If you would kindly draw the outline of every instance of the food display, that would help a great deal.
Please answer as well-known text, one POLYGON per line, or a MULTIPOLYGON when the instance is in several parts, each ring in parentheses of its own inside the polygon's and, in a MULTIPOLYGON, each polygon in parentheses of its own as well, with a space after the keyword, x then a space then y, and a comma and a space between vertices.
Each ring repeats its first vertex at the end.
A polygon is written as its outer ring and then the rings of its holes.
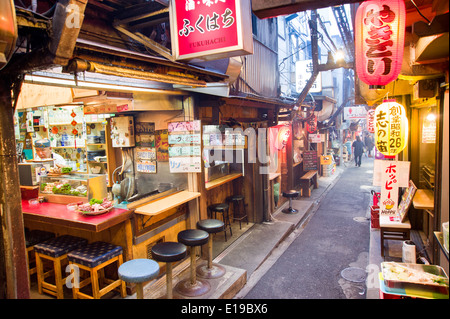
POLYGON ((63 167, 61 168, 56 166, 54 167, 50 167, 49 170, 48 174, 51 176, 52 175, 56 176, 64 174, 69 174, 72 170, 72 168, 70 167, 63 167))
POLYGON ((65 175, 55 176, 48 175, 40 179, 39 195, 45 197, 47 201, 57 203, 66 204, 81 200, 84 202, 91 200, 93 198, 104 198, 107 196, 106 181, 105 175, 80 174, 74 173, 65 175), (74 200, 74 197, 81 198, 74 200))
POLYGON ((412 288, 424 291, 444 293, 444 294, 448 294, 449 279, 442 267, 434 265, 428 265, 392 262, 384 262, 381 264, 382 268, 382 273, 386 286, 394 288, 412 288))
POLYGON ((84 215, 97 215, 105 213, 109 211, 113 208, 113 203, 106 198, 102 199, 97 199, 93 198, 88 202, 86 203, 82 202, 72 203, 67 205, 67 209, 74 210, 84 215))

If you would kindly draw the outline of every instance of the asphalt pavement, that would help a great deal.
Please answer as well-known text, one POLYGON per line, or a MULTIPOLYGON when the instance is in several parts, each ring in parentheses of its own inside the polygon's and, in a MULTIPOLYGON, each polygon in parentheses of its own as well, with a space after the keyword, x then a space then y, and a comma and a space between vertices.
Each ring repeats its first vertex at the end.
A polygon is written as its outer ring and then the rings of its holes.
POLYGON ((370 211, 373 170, 373 159, 364 156, 361 167, 355 167, 353 162, 346 163, 346 167, 339 167, 335 176, 319 179, 319 189, 315 189, 311 198, 302 198, 294 202, 294 207, 300 207, 300 213, 290 216, 280 212, 274 216, 272 223, 258 225, 255 231, 249 233, 250 240, 245 240, 226 256, 221 262, 239 267, 249 267, 247 285, 237 294, 235 298, 252 299, 366 299, 366 269, 369 262, 370 230, 370 211), (264 249, 271 251, 264 253, 265 257, 255 263, 250 259, 264 249), (291 224, 289 230, 286 224, 291 224))

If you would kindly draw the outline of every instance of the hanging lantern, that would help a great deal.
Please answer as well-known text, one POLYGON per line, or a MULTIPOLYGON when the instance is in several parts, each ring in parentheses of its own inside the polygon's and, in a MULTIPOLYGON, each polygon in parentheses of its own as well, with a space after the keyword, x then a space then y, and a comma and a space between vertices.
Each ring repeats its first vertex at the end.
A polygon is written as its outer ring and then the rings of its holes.
POLYGON ((405 5, 403 0, 370 0, 362 3, 358 8, 355 21, 355 55, 356 69, 359 79, 369 85, 370 89, 382 88, 389 83, 397 79, 401 69, 403 57, 405 33, 405 18, 406 14, 405 5))
POLYGON ((376 108, 374 117, 375 119, 375 143, 379 152, 386 156, 391 157, 401 152, 405 147, 407 143, 408 131, 408 121, 404 107, 400 104, 395 102, 395 100, 386 100, 376 108))

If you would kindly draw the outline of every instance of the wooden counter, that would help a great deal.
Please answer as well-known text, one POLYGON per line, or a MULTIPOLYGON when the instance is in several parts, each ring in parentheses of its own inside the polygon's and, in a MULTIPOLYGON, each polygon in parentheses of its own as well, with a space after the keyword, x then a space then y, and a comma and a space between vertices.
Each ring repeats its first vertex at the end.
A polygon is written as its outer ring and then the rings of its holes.
POLYGON ((98 215, 84 215, 75 211, 67 209, 66 205, 46 202, 38 204, 35 206, 30 206, 27 200, 22 200, 22 208, 24 220, 34 221, 51 224, 95 232, 99 232, 109 228, 131 218, 133 211, 124 209, 114 208, 110 211, 104 214, 98 215))
POLYGON ((227 175, 209 182, 205 183, 205 189, 208 190, 215 188, 240 177, 244 175, 241 173, 233 173, 228 175, 227 175))
POLYGON ((413 204, 414 208, 419 209, 425 210, 426 211, 433 216, 432 210, 433 212, 434 208, 434 193, 432 190, 426 189, 418 189, 415 194, 413 200, 413 204))
POLYGON ((199 197, 201 193, 197 192, 182 191, 171 195, 170 195, 161 199, 156 200, 148 204, 143 205, 135 209, 135 213, 150 216, 154 216, 162 213, 168 210, 183 204, 192 200, 199 197))

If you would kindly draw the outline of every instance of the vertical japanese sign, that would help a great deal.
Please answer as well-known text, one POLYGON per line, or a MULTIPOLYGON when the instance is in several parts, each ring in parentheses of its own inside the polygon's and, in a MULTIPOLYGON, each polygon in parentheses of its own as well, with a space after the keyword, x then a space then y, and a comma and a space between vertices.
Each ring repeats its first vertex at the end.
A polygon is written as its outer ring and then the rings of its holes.
MULTIPOLYGON (((296 89, 297 93, 301 93, 309 80, 312 76, 313 72, 313 67, 311 58, 308 60, 296 61, 295 75, 296 79, 296 89)), ((322 84, 321 71, 317 75, 316 79, 308 92, 317 93, 322 92, 322 84)))
POLYGON ((371 133, 374 133, 375 131, 374 117, 375 113, 375 109, 369 109, 367 112, 366 123, 367 131, 371 133))
POLYGON ((176 60, 189 60, 194 59, 211 60, 254 53, 253 52, 253 40, 251 28, 251 12, 250 1, 240 0, 173 0, 170 2, 171 8, 171 35, 173 47, 173 51, 176 60))
POLYGON ((408 132, 408 122, 405 109, 402 105, 395 102, 395 100, 386 100, 375 109, 375 144, 379 152, 386 156, 394 156, 402 151, 406 147, 408 132))
POLYGON ((380 214, 397 217, 398 207, 399 187, 409 187, 409 180, 410 162, 404 161, 375 160, 374 167, 374 174, 373 185, 377 186, 381 186, 380 205, 380 214))
POLYGON ((136 138, 135 142, 136 148, 135 147, 136 165, 136 171, 143 173, 156 173, 156 160, 155 135, 155 123, 151 122, 135 122, 135 134, 136 138))
POLYGON ((169 146, 168 150, 169 158, 169 167, 171 173, 196 173, 201 172, 201 120, 194 120, 196 121, 172 122, 168 124, 168 142, 169 146))
POLYGON ((367 84, 371 86, 383 86, 395 80, 400 72, 402 66, 405 34, 405 20, 406 14, 405 5, 403 0, 370 0, 362 3, 358 8, 355 20, 355 57, 356 71, 360 79, 367 84))

